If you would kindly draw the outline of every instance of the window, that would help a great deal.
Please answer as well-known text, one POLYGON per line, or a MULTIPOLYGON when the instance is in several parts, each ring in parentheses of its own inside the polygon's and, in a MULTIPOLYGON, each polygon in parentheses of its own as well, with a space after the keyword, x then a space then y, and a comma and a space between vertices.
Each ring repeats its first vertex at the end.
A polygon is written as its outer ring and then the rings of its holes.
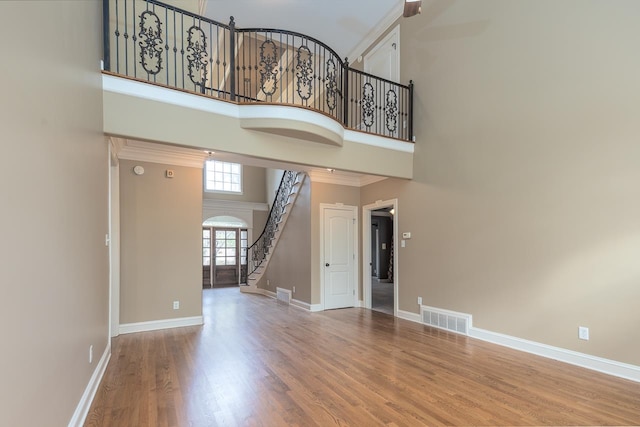
POLYGON ((207 160, 205 164, 205 191, 242 193, 242 168, 241 164, 220 161, 216 160, 207 160))
POLYGON ((215 262, 217 266, 228 265, 236 265, 236 253, 237 249, 236 240, 236 230, 215 230, 215 246, 216 250, 215 257, 215 262))

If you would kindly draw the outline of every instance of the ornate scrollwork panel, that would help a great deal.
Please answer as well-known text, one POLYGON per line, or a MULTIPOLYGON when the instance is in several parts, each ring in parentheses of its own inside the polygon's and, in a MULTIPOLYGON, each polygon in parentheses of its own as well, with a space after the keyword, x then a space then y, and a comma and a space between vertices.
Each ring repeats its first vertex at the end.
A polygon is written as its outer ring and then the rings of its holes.
POLYGON ((337 68, 334 60, 331 57, 326 63, 326 100, 327 106, 332 113, 335 109, 337 104, 337 68))
POLYGON ((188 72, 189 70, 188 76, 195 85, 205 86, 207 79, 208 59, 207 46, 207 39, 203 30, 199 27, 194 25, 189 28, 187 34, 187 52, 188 72))
POLYGON ((161 21, 157 15, 151 11, 145 11, 140 16, 140 20, 139 25, 140 31, 139 35, 140 39, 139 43, 140 49, 140 63, 145 71, 150 74, 155 75, 159 73, 162 69, 162 54, 163 50, 162 29, 161 21))
POLYGON ((266 40, 261 44, 259 53, 260 59, 259 65, 260 81, 260 89, 268 96, 273 95, 277 89, 278 67, 278 48, 272 40, 266 40))
POLYGON ((313 89, 312 83, 314 78, 313 61, 313 57, 311 52, 307 46, 303 45, 297 49, 296 58, 297 63, 296 68, 296 75, 297 93, 305 102, 311 97, 313 89))
POLYGON ((363 85, 362 104, 362 116, 364 125, 368 128, 374 125, 375 100, 375 93, 373 85, 368 82, 363 85))
POLYGON ((396 132, 397 128, 398 110, 398 97, 395 91, 389 89, 386 94, 385 101, 385 125, 388 131, 392 133, 396 132))

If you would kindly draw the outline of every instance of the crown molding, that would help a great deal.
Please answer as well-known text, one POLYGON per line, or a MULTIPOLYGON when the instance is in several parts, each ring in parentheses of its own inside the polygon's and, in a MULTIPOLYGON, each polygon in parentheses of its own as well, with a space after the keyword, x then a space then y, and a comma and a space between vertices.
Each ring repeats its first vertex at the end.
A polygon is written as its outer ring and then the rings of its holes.
POLYGON ((118 138, 111 138, 116 152, 119 159, 150 162, 154 163, 197 168, 202 168, 206 159, 209 155, 203 151, 178 147, 174 147, 162 144, 158 144, 141 141, 125 140, 118 138))
POLYGON ((360 175, 347 172, 337 171, 330 172, 329 170, 315 169, 308 172, 311 182, 315 182, 348 186, 359 187, 383 180, 388 178, 369 175, 360 175))

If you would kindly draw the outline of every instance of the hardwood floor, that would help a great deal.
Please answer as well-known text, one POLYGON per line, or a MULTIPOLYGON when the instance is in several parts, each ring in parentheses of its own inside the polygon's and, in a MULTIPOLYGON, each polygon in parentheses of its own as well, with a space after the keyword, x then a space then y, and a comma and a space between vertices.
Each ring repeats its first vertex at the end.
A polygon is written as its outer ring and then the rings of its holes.
POLYGON ((261 296, 240 293, 237 288, 204 289, 205 325, 121 336, 114 340, 112 357, 87 418, 85 426, 209 426, 226 425, 271 426, 288 425, 311 426, 349 425, 353 426, 486 425, 640 425, 640 384, 523 353, 363 309, 343 309, 311 314, 261 296))

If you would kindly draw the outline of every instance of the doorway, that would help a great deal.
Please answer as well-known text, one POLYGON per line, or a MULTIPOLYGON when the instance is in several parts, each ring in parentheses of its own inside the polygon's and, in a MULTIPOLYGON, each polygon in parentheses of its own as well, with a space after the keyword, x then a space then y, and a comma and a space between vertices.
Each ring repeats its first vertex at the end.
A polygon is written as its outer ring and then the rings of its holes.
POLYGON ((202 268, 203 288, 209 288, 227 286, 233 286, 246 283, 247 267, 248 230, 240 228, 217 227, 203 227, 202 234, 202 245, 203 249, 202 260, 202 268))
POLYGON ((321 204, 320 226, 321 246, 321 277, 322 289, 321 296, 324 309, 333 309, 351 307, 356 305, 357 297, 356 293, 357 273, 356 261, 357 257, 357 208, 352 206, 321 204))
POLYGON ((363 207, 363 247, 367 248, 363 255, 363 281, 364 307, 397 316, 398 308, 398 278, 397 271, 398 259, 397 254, 398 214, 397 199, 381 201, 363 207))

